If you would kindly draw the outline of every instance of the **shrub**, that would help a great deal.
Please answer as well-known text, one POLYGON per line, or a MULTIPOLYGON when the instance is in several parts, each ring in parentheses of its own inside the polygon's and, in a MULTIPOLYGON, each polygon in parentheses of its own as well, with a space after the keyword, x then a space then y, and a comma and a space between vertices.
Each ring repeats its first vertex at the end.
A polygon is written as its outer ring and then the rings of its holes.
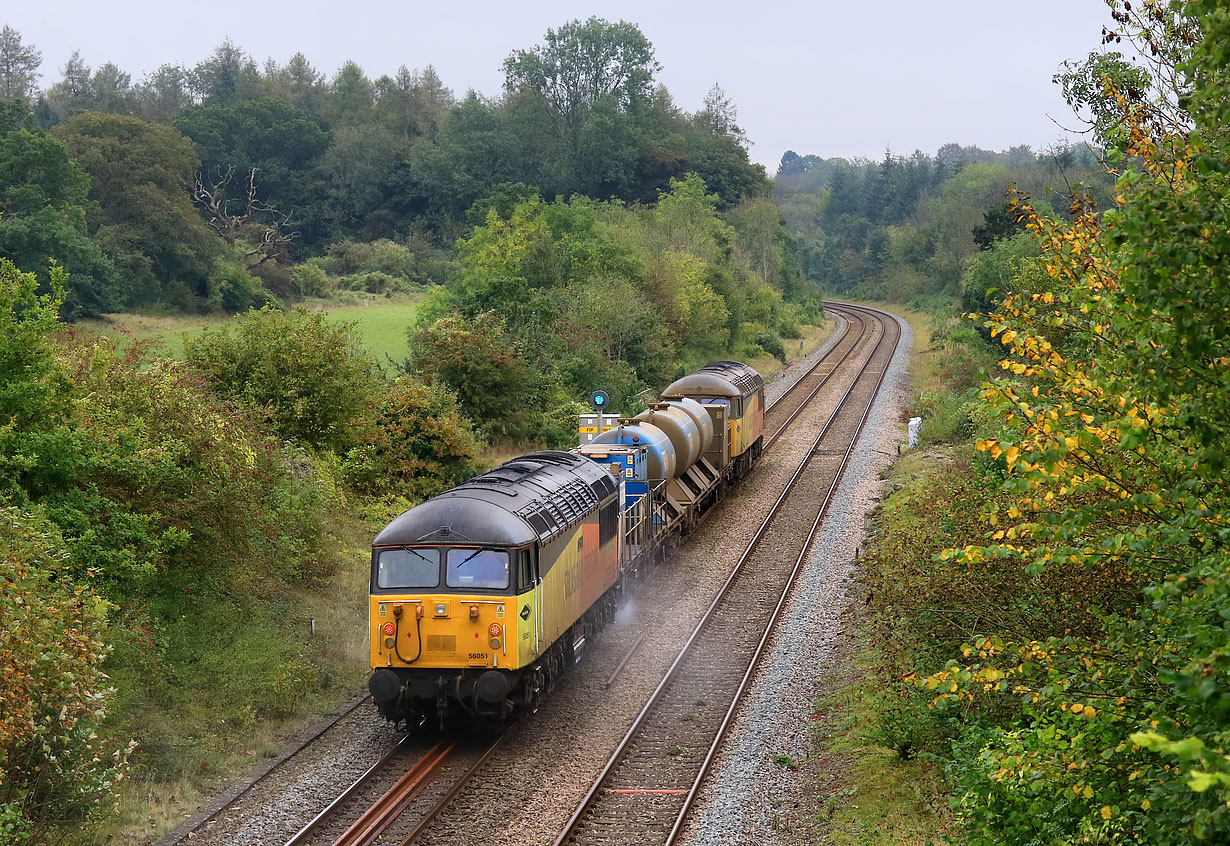
POLYGON ((215 309, 219 307, 230 313, 239 313, 254 307, 261 307, 272 302, 272 297, 248 271, 236 261, 219 259, 215 265, 209 281, 210 291, 209 302, 215 309))
POLYGON ((37 295, 39 281, 34 273, 21 273, 11 261, 0 258, 0 494, 22 497, 26 489, 42 490, 61 484, 74 476, 76 450, 72 435, 63 426, 70 406, 69 387, 54 360, 55 348, 48 336, 59 327, 58 316, 64 289, 65 275, 56 265, 51 266, 52 295, 37 295))
POLYGON ((780 338, 785 339, 797 340, 803 336, 799 324, 789 317, 784 317, 779 320, 776 328, 776 332, 780 338))
POLYGON ((428 380, 446 386, 455 393, 464 413, 486 430, 514 438, 530 434, 534 426, 530 409, 538 408, 539 383, 513 336, 505 330, 503 321, 493 312, 484 312, 471 319, 458 315, 445 316, 424 327, 412 336, 410 347, 413 366, 428 380))
POLYGON ((289 273, 292 286, 298 295, 306 297, 326 297, 337 289, 337 283, 318 264, 306 263, 292 267, 289 273))
POLYGON ((282 437, 341 453, 357 445, 382 384, 376 361, 362 349, 353 323, 333 324, 322 315, 297 311, 286 313, 268 307, 242 316, 234 326, 206 332, 186 342, 185 353, 190 364, 208 377, 216 392, 256 407, 268 408, 282 437))
POLYGON ((322 507, 313 471, 266 431, 262 415, 211 393, 202 376, 183 363, 149 356, 148 345, 132 344, 123 349, 112 339, 69 335, 59 361, 74 387, 75 475, 54 489, 29 490, 66 534, 79 570, 92 569, 112 596, 130 597, 153 586, 161 576, 187 569, 225 580, 232 565, 248 560, 273 536, 294 552, 277 560, 289 564, 284 575, 297 576, 314 560, 312 553, 320 537, 318 513, 322 507))
POLYGON ((333 275, 344 276, 375 272, 409 281, 415 277, 415 254, 408 248, 386 238, 368 243, 345 240, 331 245, 326 256, 318 260, 324 270, 333 275))
POLYGON ((781 362, 785 364, 786 356, 785 349, 781 338, 769 331, 766 330, 756 333, 753 340, 755 344, 781 362))
POLYGON ((373 294, 388 294, 407 289, 404 280, 386 273, 378 271, 370 271, 347 276, 339 280, 339 285, 349 290, 362 291, 373 294))
POLYGON ((128 749, 108 750, 96 734, 112 696, 101 668, 108 649, 103 645, 104 604, 89 587, 73 581, 66 565, 68 554, 56 528, 34 513, 0 505, 0 622, 0 664, 4 669, 0 681, 0 777, 5 789, 0 805, 0 839, 7 843, 40 842, 49 825, 81 819, 110 795, 127 770, 128 749))
POLYGON ((377 411, 374 424, 366 442, 349 453, 344 466, 346 477, 357 491, 376 496, 399 496, 409 500, 424 499, 464 480, 478 470, 481 444, 470 421, 462 416, 455 396, 443 386, 405 377, 395 384, 377 411))

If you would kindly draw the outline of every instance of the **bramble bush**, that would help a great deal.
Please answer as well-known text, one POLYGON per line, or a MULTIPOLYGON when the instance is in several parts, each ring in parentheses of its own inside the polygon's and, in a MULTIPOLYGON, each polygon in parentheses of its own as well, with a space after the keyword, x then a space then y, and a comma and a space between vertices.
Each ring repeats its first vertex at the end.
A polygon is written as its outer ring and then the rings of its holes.
POLYGON ((113 746, 98 736, 112 696, 102 667, 109 648, 104 644, 106 604, 86 582, 75 580, 68 550, 53 524, 31 511, 0 505, 0 667, 0 841, 7 843, 41 843, 50 826, 103 813, 120 780, 126 775, 132 746, 113 746))

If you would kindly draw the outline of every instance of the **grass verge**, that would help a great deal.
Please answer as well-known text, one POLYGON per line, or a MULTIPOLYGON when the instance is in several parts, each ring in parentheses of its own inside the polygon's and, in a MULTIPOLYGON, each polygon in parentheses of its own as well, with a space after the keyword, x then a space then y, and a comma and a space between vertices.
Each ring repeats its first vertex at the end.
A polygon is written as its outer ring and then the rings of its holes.
POLYGON ((783 339, 782 343, 786 352, 786 363, 767 355, 752 359, 746 363, 753 367, 767 380, 787 366, 809 355, 822 346, 831 334, 835 324, 832 317, 823 317, 817 325, 800 326, 801 337, 797 339, 783 339))
POLYGON ((168 709, 165 703, 128 703, 114 712, 117 734, 141 734, 146 745, 138 750, 138 766, 132 779, 121 786, 117 811, 82 838, 69 834, 66 843, 127 844, 152 841, 174 829, 224 787, 251 770, 261 760, 276 756, 285 743, 308 725, 332 711, 363 689, 367 673, 366 604, 369 571, 366 550, 371 532, 356 521, 333 526, 346 550, 332 576, 287 595, 279 604, 280 620, 249 620, 208 667, 200 667, 198 675, 182 680, 188 688, 203 687, 200 697, 186 696, 181 708, 168 709), (254 706, 239 692, 231 697, 208 691, 210 674, 217 685, 242 684, 238 668, 257 667, 287 636, 297 640, 307 660, 300 666, 271 665, 267 670, 285 677, 289 700, 269 709, 254 706), (312 677, 305 682, 300 677, 304 671, 312 677))
POLYGON ((951 544, 943 514, 932 514, 926 504, 936 508, 958 499, 962 444, 968 434, 967 389, 992 359, 989 350, 983 350, 972 327, 948 316, 884 304, 870 304, 904 317, 913 328, 910 398, 902 409, 902 417, 923 416, 920 448, 904 453, 887 473, 891 490, 876 512, 864 559, 863 587, 852 599, 845 658, 836 664, 847 669, 822 689, 816 704, 816 759, 825 763, 817 778, 817 835, 835 846, 919 846, 949 842, 956 835, 941 763, 919 748, 942 734, 938 726, 918 723, 917 712, 895 698, 906 694, 899 682, 900 668, 914 657, 898 653, 909 640, 910 621, 895 620, 894 592, 909 589, 910 579, 928 579, 930 550, 951 544))
MULTIPOLYGON (((828 793, 820 807, 821 827, 832 846, 938 846, 953 834, 946 798, 947 794, 940 767, 924 757, 902 758, 898 752, 875 743, 869 736, 869 728, 876 721, 878 688, 863 660, 857 660, 854 666, 862 671, 846 685, 817 703, 817 713, 836 712, 839 716, 830 734, 818 742, 817 754, 824 760, 846 762, 845 778, 828 793)), ((866 651, 875 648, 861 636, 860 650, 866 651)))

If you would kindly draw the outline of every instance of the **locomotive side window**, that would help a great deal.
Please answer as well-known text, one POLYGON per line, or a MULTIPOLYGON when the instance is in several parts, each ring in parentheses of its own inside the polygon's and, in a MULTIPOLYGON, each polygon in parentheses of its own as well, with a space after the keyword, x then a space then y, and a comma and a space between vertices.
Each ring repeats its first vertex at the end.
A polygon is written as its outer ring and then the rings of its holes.
POLYGON ((617 496, 608 503, 600 507, 599 514, 599 527, 600 533, 599 546, 604 546, 614 537, 618 530, 619 500, 617 496))
POLYGON ((507 551, 484 548, 456 548, 447 550, 446 585, 451 588, 486 588, 505 589, 509 587, 509 557, 507 551))
POLYGON ((524 592, 533 588, 535 583, 535 577, 532 559, 532 554, 530 549, 522 549, 517 551, 517 568, 518 572, 517 581, 517 586, 518 592, 524 592))
POLYGON ((424 549, 402 548, 380 550, 377 561, 377 587, 382 588, 434 588, 439 584, 440 554, 438 549, 424 549))

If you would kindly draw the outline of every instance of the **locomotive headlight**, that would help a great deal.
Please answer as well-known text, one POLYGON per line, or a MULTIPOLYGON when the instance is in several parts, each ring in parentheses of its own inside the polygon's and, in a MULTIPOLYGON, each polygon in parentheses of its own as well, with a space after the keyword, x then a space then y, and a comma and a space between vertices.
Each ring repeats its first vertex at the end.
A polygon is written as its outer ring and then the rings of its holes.
POLYGON ((437 603, 435 607, 435 616, 446 616, 447 612, 447 605, 444 603, 437 603))
POLYGON ((489 632, 492 637, 497 637, 501 634, 502 628, 499 623, 492 623, 489 628, 489 632))
POLYGON ((384 634, 389 635, 393 635, 395 630, 394 624, 390 622, 386 622, 383 626, 383 630, 384 634))
POLYGON ((395 645, 395 641, 393 637, 387 637, 384 641, 385 649, 393 649, 395 645))
POLYGON ((498 638, 493 637, 490 641, 490 645, 493 650, 496 650, 500 648, 501 642, 498 638))

